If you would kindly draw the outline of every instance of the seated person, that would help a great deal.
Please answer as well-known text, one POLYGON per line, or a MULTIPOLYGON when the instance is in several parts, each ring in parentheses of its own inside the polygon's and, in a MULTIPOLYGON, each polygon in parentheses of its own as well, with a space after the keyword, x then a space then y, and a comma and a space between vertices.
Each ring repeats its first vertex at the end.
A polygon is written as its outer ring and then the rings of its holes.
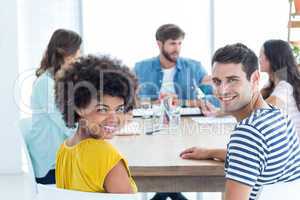
POLYGON ((138 78, 139 84, 139 91, 138 95, 143 97, 148 96, 153 100, 157 100, 161 94, 176 94, 177 98, 181 100, 183 105, 190 106, 194 103, 192 102, 199 97, 199 87, 207 95, 206 97, 216 106, 218 106, 218 100, 212 96, 212 87, 208 84, 211 84, 211 80, 201 63, 192 59, 179 57, 181 47, 185 34, 181 28, 173 24, 166 24, 159 27, 156 33, 156 40, 160 52, 159 56, 141 61, 137 63, 134 68, 134 71, 138 78))
POLYGON ((216 89, 216 95, 220 101, 222 110, 234 116, 238 122, 231 136, 227 149, 206 149, 193 147, 182 152, 180 156, 185 159, 215 159, 225 161, 225 200, 255 200, 258 192, 263 186, 272 184, 296 181, 300 182, 300 146, 293 123, 281 110, 267 103, 263 98, 260 92, 259 87, 260 76, 258 68, 258 59, 254 52, 242 44, 234 44, 223 47, 216 51, 213 57, 212 79, 216 89))
POLYGON ((32 88, 31 105, 30 105, 32 112, 32 127, 29 134, 26 135, 26 141, 32 162, 37 183, 44 184, 55 184, 55 157, 58 149, 65 139, 72 135, 73 130, 66 127, 61 114, 55 105, 54 88, 56 74, 61 69, 67 69, 80 55, 80 48, 82 41, 81 37, 77 33, 70 30, 62 29, 55 30, 50 39, 41 62, 40 66, 36 71, 37 78, 34 83, 32 88))
POLYGON ((57 154, 56 165, 56 186, 60 188, 92 192, 125 193, 130 193, 137 192, 137 188, 134 181, 131 177, 127 162, 123 156, 109 143, 102 138, 111 138, 114 132, 118 130, 126 121, 126 114, 132 110, 135 103, 135 95, 137 87, 137 82, 134 76, 127 67, 121 65, 118 60, 114 60, 108 57, 100 57, 88 56, 75 63, 71 68, 58 74, 55 88, 56 92, 56 102, 63 115, 63 119, 68 127, 74 127, 77 121, 79 125, 73 136, 66 140, 61 146, 57 154))
POLYGON ((263 96, 267 102, 280 108, 288 114, 293 121, 297 132, 298 136, 300 136, 300 73, 298 70, 292 50, 290 46, 286 41, 280 40, 267 40, 263 45, 261 49, 259 58, 260 64, 260 70, 267 73, 269 77, 269 84, 263 88, 261 92, 263 96))

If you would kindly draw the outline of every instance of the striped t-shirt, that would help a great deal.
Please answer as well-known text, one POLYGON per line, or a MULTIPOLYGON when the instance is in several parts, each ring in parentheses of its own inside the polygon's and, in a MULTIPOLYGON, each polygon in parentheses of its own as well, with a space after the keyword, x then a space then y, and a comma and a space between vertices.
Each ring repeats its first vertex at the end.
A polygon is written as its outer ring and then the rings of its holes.
POLYGON ((229 179, 237 181, 252 187, 252 190, 250 196, 250 200, 254 200, 261 186, 271 184, 278 182, 289 182, 300 178, 300 149, 298 137, 296 135, 294 126, 291 120, 278 109, 272 107, 269 109, 259 109, 255 111, 247 118, 239 122, 231 136, 227 149, 227 154, 225 164, 225 169, 226 179, 229 179))

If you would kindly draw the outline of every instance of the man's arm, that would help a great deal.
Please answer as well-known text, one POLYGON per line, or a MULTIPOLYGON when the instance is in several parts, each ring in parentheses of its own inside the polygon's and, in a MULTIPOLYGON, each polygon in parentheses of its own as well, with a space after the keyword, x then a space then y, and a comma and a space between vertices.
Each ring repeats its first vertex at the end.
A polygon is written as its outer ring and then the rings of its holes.
POLYGON ((243 184, 239 182, 229 179, 227 179, 225 185, 225 200, 248 200, 252 189, 251 187, 245 184, 243 184))
POLYGON ((225 150, 227 149, 210 149, 193 147, 191 148, 189 148, 180 153, 180 157, 184 159, 204 160, 211 159, 223 161, 225 160, 227 151, 225 150))

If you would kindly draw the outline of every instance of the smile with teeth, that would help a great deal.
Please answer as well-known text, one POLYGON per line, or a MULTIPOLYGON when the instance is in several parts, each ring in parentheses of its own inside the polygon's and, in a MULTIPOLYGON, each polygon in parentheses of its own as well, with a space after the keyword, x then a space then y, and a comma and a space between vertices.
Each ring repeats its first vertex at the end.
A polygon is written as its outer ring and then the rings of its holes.
POLYGON ((102 127, 105 132, 113 133, 114 132, 118 129, 117 125, 100 125, 100 127, 102 127))
POLYGON ((231 101, 236 97, 238 96, 227 96, 225 97, 219 97, 221 101, 222 101, 226 102, 231 101))

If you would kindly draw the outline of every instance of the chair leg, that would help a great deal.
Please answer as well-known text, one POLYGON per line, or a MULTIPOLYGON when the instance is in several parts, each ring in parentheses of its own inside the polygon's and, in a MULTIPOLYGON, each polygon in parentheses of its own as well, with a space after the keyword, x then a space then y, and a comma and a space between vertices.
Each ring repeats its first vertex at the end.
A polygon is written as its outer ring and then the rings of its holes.
POLYGON ((141 194, 141 200, 147 200, 148 195, 147 194, 146 192, 142 193, 141 194))
POLYGON ((199 192, 197 192, 196 195, 196 200, 203 200, 203 193, 199 192))
POLYGON ((220 199, 225 200, 225 192, 222 192, 222 198, 220 199))

